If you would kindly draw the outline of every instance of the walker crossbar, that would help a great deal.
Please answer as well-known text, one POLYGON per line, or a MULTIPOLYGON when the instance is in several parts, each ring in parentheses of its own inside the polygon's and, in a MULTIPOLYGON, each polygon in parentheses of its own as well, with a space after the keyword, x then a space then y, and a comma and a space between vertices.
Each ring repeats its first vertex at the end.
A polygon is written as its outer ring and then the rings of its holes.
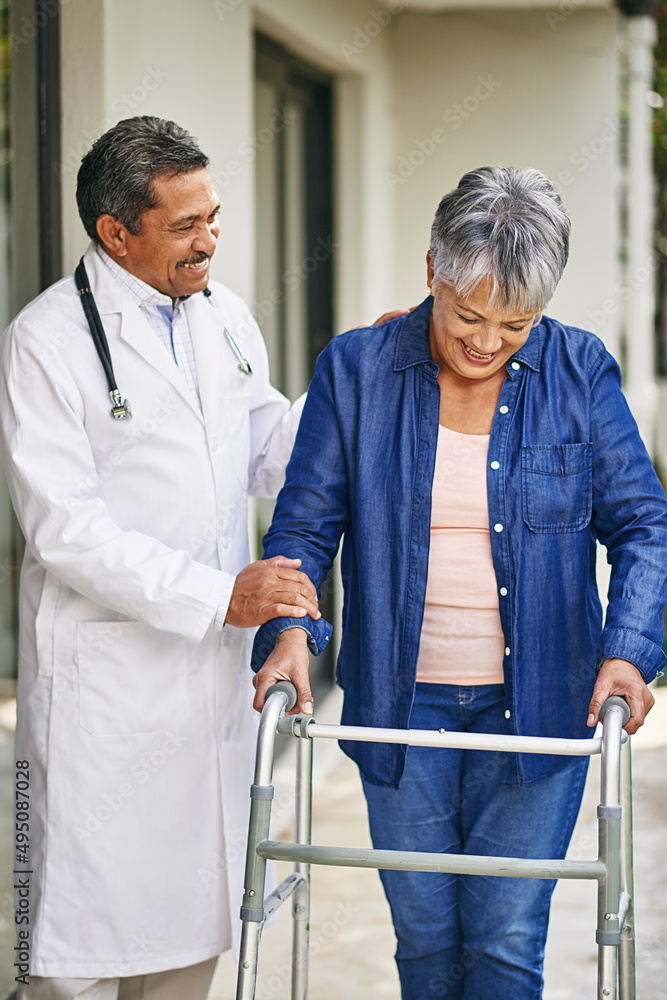
MULTIPOLYGON (((602 738, 572 739, 485 734, 473 734, 457 732, 413 730, 397 730, 378 728, 317 724, 311 717, 291 716, 280 719, 278 727, 278 734, 311 739, 315 738, 400 744, 411 746, 420 746, 493 751, 574 756, 592 756, 602 753, 602 738)), ((622 737, 623 744, 630 738, 624 731, 622 737)))
POLYGON ((308 923, 310 900, 310 864, 439 872, 491 876, 596 880, 598 884, 598 916, 596 938, 598 946, 598 1000, 635 1000, 631 774, 630 743, 622 728, 631 716, 626 702, 614 696, 606 701, 599 715, 603 725, 603 738, 578 740, 319 725, 310 716, 284 716, 296 703, 296 691, 289 682, 279 682, 268 692, 259 730, 254 782, 251 788, 251 807, 243 904, 241 909, 242 931, 236 1000, 255 1000, 261 931, 267 918, 287 899, 293 896, 292 1000, 307 1000, 308 962, 308 923), (598 859, 585 861, 491 857, 379 850, 311 845, 312 749, 314 738, 354 740, 508 752, 539 753, 579 756, 601 754, 601 789, 598 810, 598 859), (295 844, 269 840, 269 831, 273 793, 272 776, 276 733, 297 737, 297 752, 295 844), (269 859, 295 862, 295 870, 264 900, 266 863, 269 859))
POLYGON ((605 879, 606 871, 604 864, 600 861, 535 860, 527 859, 465 855, 316 846, 309 846, 266 840, 256 845, 258 855, 266 859, 326 865, 386 869, 533 878, 560 878, 598 880, 605 879))

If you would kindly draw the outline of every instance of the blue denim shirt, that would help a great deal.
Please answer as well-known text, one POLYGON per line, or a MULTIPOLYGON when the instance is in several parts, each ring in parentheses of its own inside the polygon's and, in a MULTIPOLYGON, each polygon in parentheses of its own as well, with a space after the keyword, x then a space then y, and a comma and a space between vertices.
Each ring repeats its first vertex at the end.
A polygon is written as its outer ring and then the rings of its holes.
MULTIPOLYGON (((667 600, 667 502, 621 390, 620 370, 597 336, 544 318, 508 363, 492 424, 487 463, 487 488, 491 546, 505 646, 505 733, 580 738, 592 735, 585 722, 596 671, 604 657, 619 657, 634 663, 648 682, 664 664, 662 612, 667 600), (595 577, 596 538, 606 546, 612 573, 604 630, 595 577)), ((264 556, 297 556, 319 592, 344 534, 341 566, 344 589, 343 630, 336 678, 345 691, 344 724, 407 729, 413 695, 428 572, 431 504, 440 407, 438 368, 430 356, 428 334, 431 297, 410 314, 379 327, 351 331, 333 340, 320 356, 271 528, 264 539, 264 556)), ((369 782, 396 786, 403 771, 405 747, 349 742, 343 745, 369 782)), ((331 634, 328 624, 307 619, 275 619, 258 630, 252 666, 259 670, 281 631, 295 624, 306 626, 312 650, 321 651, 331 634)), ((566 765, 568 758, 507 754, 505 781, 529 783, 566 765)))

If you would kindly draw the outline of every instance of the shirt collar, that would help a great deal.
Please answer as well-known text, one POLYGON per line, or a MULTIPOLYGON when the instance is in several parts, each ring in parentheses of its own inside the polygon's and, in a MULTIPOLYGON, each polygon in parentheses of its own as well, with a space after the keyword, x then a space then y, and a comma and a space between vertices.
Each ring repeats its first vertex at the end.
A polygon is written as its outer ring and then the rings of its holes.
POLYGON ((532 328, 528 338, 524 344, 515 353, 508 364, 507 371, 510 378, 514 378, 519 373, 511 368, 511 361, 521 362, 536 372, 540 372, 542 349, 543 351, 544 327, 542 321, 532 328))
POLYGON ((147 305, 168 306, 171 310, 173 305, 171 297, 160 292, 124 268, 111 258, 102 247, 96 244, 96 250, 103 263, 117 280, 123 291, 127 292, 136 303, 141 306, 147 305))
MULTIPOLYGON (((429 321, 434 298, 429 295, 418 307, 400 320, 402 326, 398 334, 394 362, 394 371, 400 371, 412 366, 428 362, 434 364, 430 351, 429 338, 429 321)), ((537 326, 533 327, 527 340, 508 361, 507 368, 508 376, 513 379, 517 376, 518 370, 511 367, 512 361, 521 362, 535 371, 540 371, 544 332, 542 321, 537 326)))
POLYGON ((425 362, 434 363, 430 353, 429 338, 429 325, 430 315, 434 299, 429 295, 422 303, 399 321, 402 325, 398 333, 394 361, 394 371, 400 371, 412 366, 425 362))

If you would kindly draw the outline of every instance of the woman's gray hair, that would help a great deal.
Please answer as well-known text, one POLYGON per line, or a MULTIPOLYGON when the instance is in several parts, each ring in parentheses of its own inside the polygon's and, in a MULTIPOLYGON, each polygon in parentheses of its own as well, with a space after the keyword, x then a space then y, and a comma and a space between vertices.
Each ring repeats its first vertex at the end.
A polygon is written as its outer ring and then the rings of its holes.
POLYGON ((465 173, 457 188, 444 196, 439 204, 431 230, 430 255, 434 270, 434 285, 442 282, 452 285, 459 296, 466 297, 487 277, 491 277, 492 287, 488 308, 522 312, 537 312, 544 308, 552 297, 567 262, 569 250, 570 220, 566 209, 551 183, 538 170, 487 166, 465 173))
POLYGON ((174 122, 151 116, 139 116, 119 122, 100 137, 83 158, 78 174, 76 198, 80 216, 89 237, 96 243, 101 243, 96 227, 97 219, 104 214, 109 214, 136 236, 140 233, 140 218, 143 213, 157 207, 159 203, 152 182, 158 176, 181 174, 204 168, 208 165, 209 159, 199 148, 194 138, 184 129, 174 122))

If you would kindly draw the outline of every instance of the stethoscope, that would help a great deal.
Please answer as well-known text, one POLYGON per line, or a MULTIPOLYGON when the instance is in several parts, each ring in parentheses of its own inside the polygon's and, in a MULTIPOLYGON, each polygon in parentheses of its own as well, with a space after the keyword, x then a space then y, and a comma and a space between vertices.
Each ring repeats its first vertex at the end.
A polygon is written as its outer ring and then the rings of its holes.
MULTIPOLYGON (((76 285, 97 353, 104 370, 112 403, 111 415, 115 420, 132 419, 132 414, 129 401, 123 398, 117 386, 107 338, 92 291, 83 259, 82 257, 74 273, 76 285)), ((253 373, 249 361, 245 358, 229 330, 224 326, 224 335, 237 361, 237 369, 245 376, 250 377, 253 373)), ((202 292, 212 306, 217 309, 210 288, 206 287, 202 292)))

